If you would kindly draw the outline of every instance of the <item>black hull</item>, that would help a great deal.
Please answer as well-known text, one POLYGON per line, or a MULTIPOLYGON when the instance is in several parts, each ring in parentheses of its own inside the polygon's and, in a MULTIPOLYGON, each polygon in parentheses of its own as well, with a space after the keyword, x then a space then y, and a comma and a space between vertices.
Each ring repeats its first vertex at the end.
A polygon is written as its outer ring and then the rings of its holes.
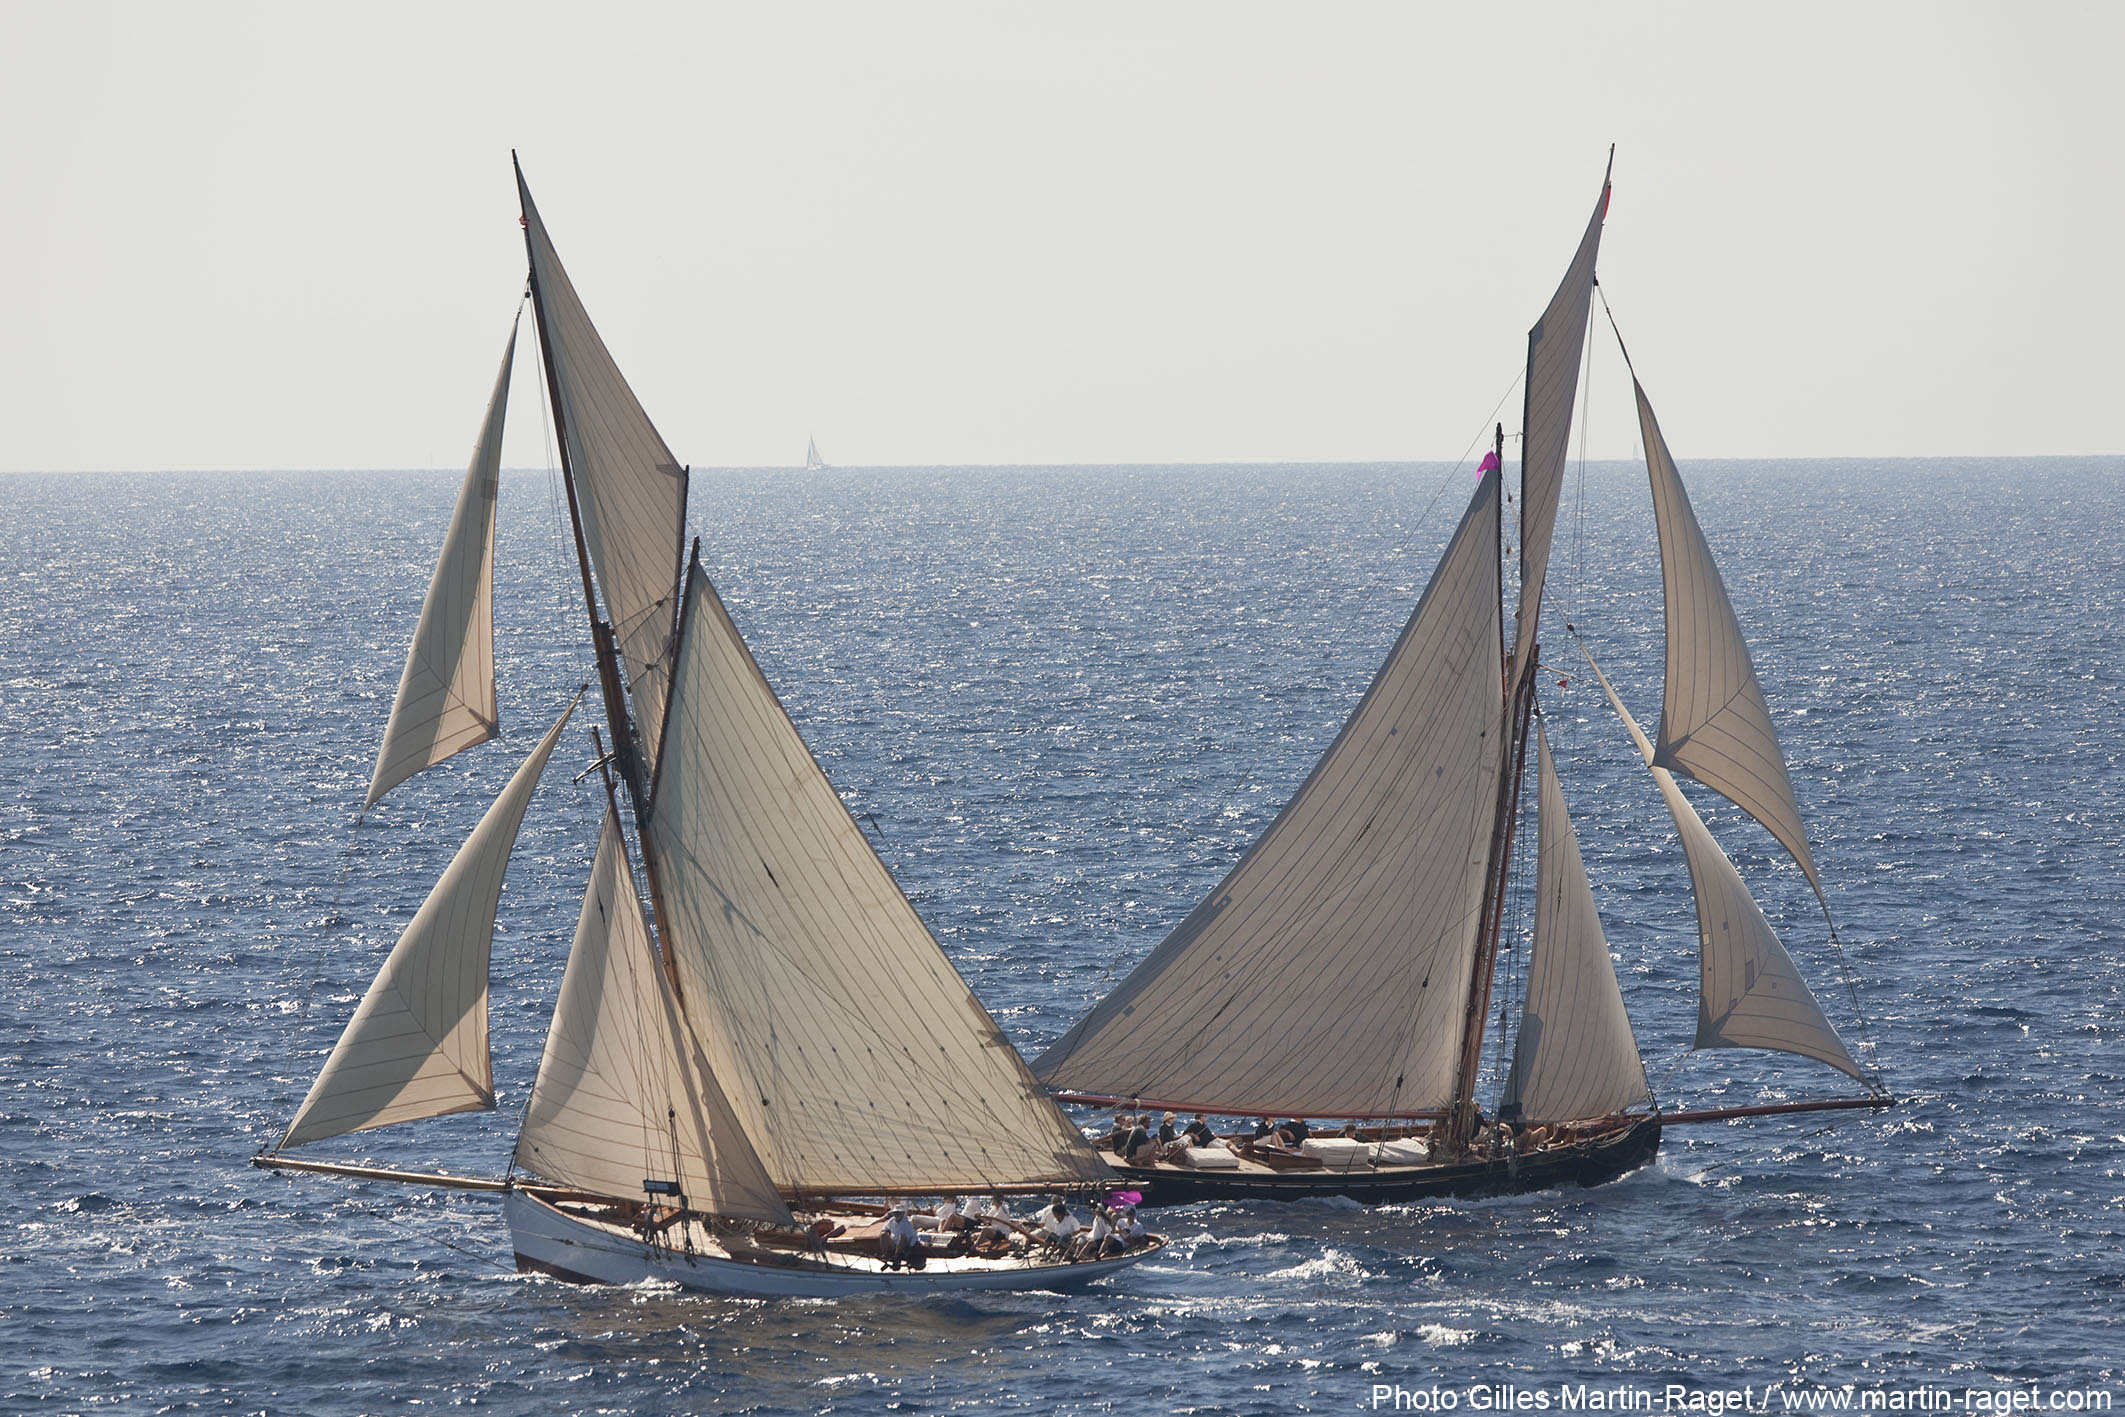
POLYGON ((1452 1197, 1480 1197, 1522 1193, 1569 1186, 1589 1187, 1610 1182, 1653 1161, 1661 1140, 1661 1121, 1650 1118, 1615 1136, 1576 1146, 1551 1149, 1511 1161, 1474 1161, 1453 1165, 1347 1171, 1306 1170, 1259 1174, 1190 1171, 1170 1167, 1146 1168, 1116 1164, 1117 1183, 1143 1192, 1143 1206, 1173 1206, 1213 1200, 1285 1201, 1342 1196, 1373 1205, 1452 1197))

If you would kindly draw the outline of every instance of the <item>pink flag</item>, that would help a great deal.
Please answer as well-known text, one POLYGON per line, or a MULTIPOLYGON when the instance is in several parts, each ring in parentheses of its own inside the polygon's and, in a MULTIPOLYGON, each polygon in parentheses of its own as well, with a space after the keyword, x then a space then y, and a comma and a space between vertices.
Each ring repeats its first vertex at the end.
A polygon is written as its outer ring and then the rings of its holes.
POLYGON ((1500 469, 1500 463, 1495 449, 1485 453, 1478 470, 1479 476, 1500 469))

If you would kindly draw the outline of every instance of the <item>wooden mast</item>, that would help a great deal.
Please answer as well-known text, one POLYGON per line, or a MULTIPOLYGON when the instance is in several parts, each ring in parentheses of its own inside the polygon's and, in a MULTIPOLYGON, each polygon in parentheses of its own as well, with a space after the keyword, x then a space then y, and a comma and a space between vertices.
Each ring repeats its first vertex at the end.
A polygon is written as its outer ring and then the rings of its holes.
MULTIPOLYGON (((1474 1130, 1476 1111, 1475 1091, 1499 945, 1533 700, 1533 665, 1539 656, 1532 645, 1525 664, 1513 664, 1507 650, 1502 675, 1506 688, 1511 737, 1504 749, 1505 774, 1501 777, 1487 861, 1484 894, 1452 1100, 1447 1112, 1447 1146, 1454 1153, 1464 1150, 1474 1130)), ((1503 424, 1497 426, 1493 452, 1503 477, 1503 424)), ((1504 599, 1503 520, 1501 516, 1499 568, 1501 619, 1504 599)), ((1523 450, 1521 513, 1524 555, 1525 457, 1523 450)))
POLYGON ((520 194, 520 221, 525 233, 529 280, 544 372, 546 377, 574 543, 604 701, 612 734, 615 763, 632 792, 639 818, 643 787, 635 747, 635 739, 610 626, 600 617, 591 564, 583 528, 564 409, 528 221, 529 198, 521 168, 512 151, 512 161, 520 194))
MULTIPOLYGON (((525 233, 529 279, 541 357, 547 383, 571 525, 607 718, 613 739, 611 759, 628 788, 638 836, 644 840, 643 863, 649 886, 658 949, 676 996, 684 998, 677 965, 664 923, 661 884, 652 854, 646 850, 648 787, 643 778, 633 723, 630 716, 612 627, 600 618, 591 564, 582 522, 563 405, 528 222, 529 195, 520 164, 512 150, 512 163, 520 193, 520 221, 525 233)), ((679 543, 682 554, 685 542, 682 514, 679 543)), ((684 594, 673 613, 676 626, 684 594)))

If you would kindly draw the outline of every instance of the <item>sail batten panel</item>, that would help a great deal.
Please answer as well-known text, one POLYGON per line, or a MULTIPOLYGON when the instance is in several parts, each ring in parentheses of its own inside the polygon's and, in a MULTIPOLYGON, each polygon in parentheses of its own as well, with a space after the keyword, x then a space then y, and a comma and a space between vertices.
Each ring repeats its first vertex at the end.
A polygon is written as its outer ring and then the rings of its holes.
POLYGON ((1565 274, 1543 314, 1529 332, 1523 411, 1523 489, 1520 536, 1521 576, 1513 655, 1514 665, 1525 666, 1538 634, 1539 616, 1566 463, 1601 234, 1611 191, 1605 174, 1601 196, 1565 274))
POLYGON ((1653 761, 1660 767, 1687 775, 1728 798, 1759 821, 1792 855, 1819 896, 1820 883, 1790 777, 1757 673, 1726 589, 1645 392, 1633 381, 1658 530, 1666 611, 1666 674, 1663 705, 1653 761))
POLYGON ((1544 730, 1538 725, 1539 769, 1537 899, 1533 948, 1521 1018, 1503 1100, 1531 1122, 1563 1121, 1607 1116, 1650 1100, 1644 1070, 1544 730))
POLYGON ((549 1033, 516 1151, 516 1164, 543 1178, 603 1195, 639 1199, 646 1181, 674 1181, 690 1209, 786 1224, 789 1213, 695 1042, 675 1001, 644 920, 616 817, 608 813, 549 1033))
POLYGON ((495 917, 506 869, 524 814, 555 744, 575 705, 573 700, 516 772, 460 848, 389 954, 279 1143, 283 1149, 354 1131, 494 1105, 488 1042, 488 971, 495 917))
POLYGON ((1837 1033, 1748 888, 1670 772, 1655 764, 1655 748, 1596 666, 1595 675, 1644 758, 1675 821, 1691 877, 1700 932, 1700 1013, 1693 1048, 1746 1047, 1788 1052, 1826 1063, 1864 1082, 1872 1082, 1837 1033))
POLYGON ((586 543, 625 674, 644 768, 652 768, 668 694, 676 595, 687 486, 687 475, 647 416, 596 329, 560 261, 520 172, 519 187, 542 335, 552 375, 559 422, 586 543))
POLYGON ((1413 613, 1365 695, 1291 801, 1227 876, 1140 965, 1035 1062, 1036 1073, 1055 1090, 1106 1095, 1198 1098, 1230 1111, 1358 1115, 1434 1107, 1450 1101, 1478 922, 1503 730, 1497 566, 1499 480, 1486 473, 1413 613))
POLYGON ((696 565, 688 577, 685 639, 675 660, 671 726, 647 838, 662 892, 663 926, 680 970, 682 1006, 744 1129, 778 1187, 814 1189, 1098 1181, 1106 1173, 945 958, 813 758, 754 661, 706 575, 696 565))
POLYGON ((366 813, 387 791, 425 768, 498 735, 499 723, 493 660, 492 601, 494 537, 500 454, 516 335, 514 324, 422 608, 363 808, 366 813))

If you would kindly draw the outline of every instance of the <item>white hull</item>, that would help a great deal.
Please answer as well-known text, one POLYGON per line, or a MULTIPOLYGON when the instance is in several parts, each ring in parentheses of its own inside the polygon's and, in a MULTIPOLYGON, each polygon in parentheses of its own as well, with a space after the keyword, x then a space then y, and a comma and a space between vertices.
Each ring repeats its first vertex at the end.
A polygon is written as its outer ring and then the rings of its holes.
POLYGON ((699 1226, 694 1227, 695 1252, 646 1242, 628 1228, 571 1215, 524 1191, 512 1191, 503 1198, 519 1270, 542 1272, 576 1282, 628 1284, 654 1279, 708 1292, 749 1297, 834 1297, 871 1293, 919 1294, 979 1290, 1061 1289, 1109 1275, 1156 1252, 1157 1245, 1103 1260, 1073 1263, 965 1258, 933 1258, 924 1270, 885 1270, 868 1257, 838 1255, 826 1261, 780 1252, 763 1259, 733 1259, 699 1226))

